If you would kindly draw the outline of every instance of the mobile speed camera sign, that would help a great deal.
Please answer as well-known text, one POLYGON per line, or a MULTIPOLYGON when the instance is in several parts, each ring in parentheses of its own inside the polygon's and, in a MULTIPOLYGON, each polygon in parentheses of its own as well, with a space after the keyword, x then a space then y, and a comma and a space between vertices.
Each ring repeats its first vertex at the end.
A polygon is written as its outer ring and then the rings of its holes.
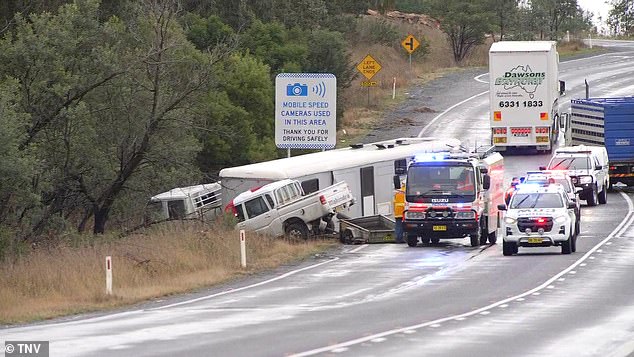
POLYGON ((281 73, 276 76, 276 99, 275 138, 277 147, 291 149, 327 149, 334 148, 336 143, 336 78, 333 74, 319 73, 281 73))

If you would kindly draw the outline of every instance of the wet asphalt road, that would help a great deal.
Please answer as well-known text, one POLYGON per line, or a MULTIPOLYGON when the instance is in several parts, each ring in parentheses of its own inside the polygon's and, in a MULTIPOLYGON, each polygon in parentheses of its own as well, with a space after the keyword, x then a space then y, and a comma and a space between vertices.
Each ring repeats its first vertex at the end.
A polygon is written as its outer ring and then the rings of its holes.
MULTIPOLYGON (((559 248, 520 249, 519 256, 503 257, 500 245, 471 248, 467 239, 442 242, 438 246, 411 248, 396 244, 346 246, 296 265, 198 293, 149 304, 114 314, 60 320, 48 323, 0 330, 1 340, 51 340, 51 356, 283 356, 288 355, 373 356, 625 356, 634 351, 634 231, 631 225, 634 208, 629 194, 616 192, 609 195, 607 205, 582 208, 582 229, 576 254, 561 255, 559 248)), ((468 70, 435 81, 410 93, 415 100, 403 105, 431 107, 436 113, 415 112, 410 118, 414 124, 406 129, 409 135, 468 138, 475 143, 488 141, 488 103, 487 84, 473 79, 484 71, 468 70)), ((592 96, 624 95, 634 90, 634 52, 617 52, 561 64, 562 78, 568 82, 568 100, 582 95, 584 77, 593 85, 592 96)), ((547 162, 547 155, 521 155, 505 156, 507 178, 547 162)), ((375 134, 371 140, 403 135, 403 128, 375 134)))

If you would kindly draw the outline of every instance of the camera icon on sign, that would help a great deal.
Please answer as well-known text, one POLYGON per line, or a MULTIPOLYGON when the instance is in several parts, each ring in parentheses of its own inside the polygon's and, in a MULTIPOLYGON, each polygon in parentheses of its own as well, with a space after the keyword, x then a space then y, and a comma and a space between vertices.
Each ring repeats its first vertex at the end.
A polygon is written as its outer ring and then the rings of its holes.
POLYGON ((287 87, 287 96, 308 96, 308 86, 305 84, 295 83, 293 84, 288 84, 287 87))

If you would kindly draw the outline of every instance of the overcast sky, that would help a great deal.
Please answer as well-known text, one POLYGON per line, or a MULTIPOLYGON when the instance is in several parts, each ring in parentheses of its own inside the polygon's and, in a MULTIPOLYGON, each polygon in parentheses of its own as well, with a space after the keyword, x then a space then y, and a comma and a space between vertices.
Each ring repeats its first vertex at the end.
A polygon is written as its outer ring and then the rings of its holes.
POLYGON ((605 22, 608 16, 608 12, 611 7, 610 5, 606 3, 606 0, 577 0, 578 5, 583 9, 587 11, 590 11, 594 13, 594 21, 597 26, 605 27, 605 22), (599 15, 601 18, 601 24, 598 23, 598 19, 599 15))

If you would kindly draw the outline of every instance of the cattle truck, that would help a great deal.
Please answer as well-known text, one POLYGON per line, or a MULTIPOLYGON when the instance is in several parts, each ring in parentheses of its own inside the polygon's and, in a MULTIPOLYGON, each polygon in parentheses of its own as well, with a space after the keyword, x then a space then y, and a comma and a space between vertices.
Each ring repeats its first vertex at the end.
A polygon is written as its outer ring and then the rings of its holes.
POLYGON ((559 97, 564 94, 566 84, 558 79, 558 70, 559 56, 556 50, 556 41, 500 41, 492 44, 489 53, 491 143, 499 151, 505 151, 514 148, 526 148, 535 149, 539 152, 550 153, 558 138, 559 130, 559 97))

